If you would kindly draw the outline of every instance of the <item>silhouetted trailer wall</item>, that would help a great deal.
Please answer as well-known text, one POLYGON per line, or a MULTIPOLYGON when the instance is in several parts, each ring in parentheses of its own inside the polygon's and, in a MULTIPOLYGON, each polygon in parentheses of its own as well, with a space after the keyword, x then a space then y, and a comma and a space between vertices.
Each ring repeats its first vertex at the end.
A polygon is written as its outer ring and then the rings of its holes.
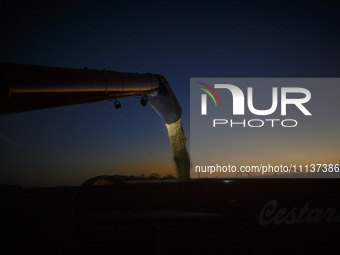
POLYGON ((217 253, 228 250, 239 251, 253 251, 266 250, 275 252, 278 248, 289 251, 324 251, 336 246, 340 239, 340 209, 338 195, 340 191, 338 179, 251 179, 211 180, 207 179, 188 182, 124 184, 109 186, 92 186, 82 187, 78 199, 76 213, 78 236, 88 246, 101 244, 101 247, 113 246, 118 247, 124 252, 137 246, 139 250, 154 251, 160 249, 171 252, 190 251, 213 251, 217 253))

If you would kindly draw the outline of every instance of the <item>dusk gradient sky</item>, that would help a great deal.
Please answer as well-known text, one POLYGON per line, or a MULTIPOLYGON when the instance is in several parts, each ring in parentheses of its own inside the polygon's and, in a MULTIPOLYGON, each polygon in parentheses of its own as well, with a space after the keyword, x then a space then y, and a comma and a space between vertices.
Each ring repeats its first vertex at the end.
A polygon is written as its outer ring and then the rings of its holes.
MULTIPOLYGON (((169 3, 162 1, 12 1, 2 4, 0 17, 1 21, 0 62, 7 62, 60 67, 102 69, 126 72, 159 73, 167 78, 183 110, 182 120, 188 139, 190 135, 190 77, 339 77, 340 56, 339 7, 331 1, 315 1, 173 1, 169 3)), ((116 111, 111 102, 105 102, 57 108, 0 116, 0 184, 18 184, 24 187, 41 186, 77 185, 94 176, 105 174, 147 175, 156 172, 161 175, 175 174, 175 167, 165 125, 150 105, 142 107, 138 98, 121 99, 122 108, 116 111)))

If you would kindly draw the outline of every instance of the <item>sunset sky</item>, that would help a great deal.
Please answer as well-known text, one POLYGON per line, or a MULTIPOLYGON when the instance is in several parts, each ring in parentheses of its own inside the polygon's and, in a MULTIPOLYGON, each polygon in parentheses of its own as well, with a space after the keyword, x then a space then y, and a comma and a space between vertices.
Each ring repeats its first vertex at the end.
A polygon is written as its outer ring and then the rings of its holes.
MULTIPOLYGON (((7 62, 61 67, 102 69, 126 72, 159 73, 167 78, 183 110, 182 120, 186 134, 190 138, 190 77, 339 77, 340 55, 339 8, 330 1, 316 1, 302 1, 183 1, 166 3, 159 1, 12 1, 2 5, 0 18, 1 22, 0 62, 7 62)), ((175 174, 175 167, 165 125, 150 106, 142 107, 138 98, 121 99, 122 108, 116 111, 111 102, 105 102, 57 108, 0 116, 0 184, 18 184, 24 187, 40 186, 79 185, 93 176, 105 174, 147 175, 155 172, 161 175, 175 174)), ((325 131, 321 125, 311 133, 315 135, 325 131)), ((312 142, 321 138, 313 136, 312 142)), ((338 133, 334 130, 334 136, 338 138, 338 133)), ((277 137, 279 142, 285 137, 277 137)))

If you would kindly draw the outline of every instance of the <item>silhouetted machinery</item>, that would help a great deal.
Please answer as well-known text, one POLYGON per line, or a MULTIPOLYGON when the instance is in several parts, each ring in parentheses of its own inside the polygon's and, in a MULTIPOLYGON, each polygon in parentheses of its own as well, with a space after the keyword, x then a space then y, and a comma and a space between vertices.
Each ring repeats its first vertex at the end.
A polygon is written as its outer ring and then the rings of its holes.
MULTIPOLYGON (((340 241, 340 213, 339 200, 340 188, 338 179, 217 179, 198 179, 187 182, 169 181, 125 181, 112 177, 100 177, 104 180, 91 180, 81 186, 75 209, 75 223, 81 252, 97 253, 101 251, 128 253, 149 254, 228 253, 258 252, 279 253, 321 253, 334 251, 340 241)), ((0 64, 0 113, 4 114, 60 106, 109 100, 134 96, 145 96, 167 125, 180 119, 181 109, 167 82, 162 75, 119 73, 119 72, 34 66, 10 64, 0 64)))
MULTIPOLYGON (((114 101, 120 98, 142 96, 146 96, 149 102, 165 123, 170 124, 177 121, 181 115, 181 108, 166 79, 162 75, 115 72, 104 70, 100 71, 86 68, 82 69, 78 69, 12 64, 0 64, 0 114, 13 113, 55 107, 85 103, 104 101, 110 100, 114 101)), ((146 99, 142 97, 142 103, 144 103, 146 99)), ((117 100, 115 105, 119 107, 117 100)))

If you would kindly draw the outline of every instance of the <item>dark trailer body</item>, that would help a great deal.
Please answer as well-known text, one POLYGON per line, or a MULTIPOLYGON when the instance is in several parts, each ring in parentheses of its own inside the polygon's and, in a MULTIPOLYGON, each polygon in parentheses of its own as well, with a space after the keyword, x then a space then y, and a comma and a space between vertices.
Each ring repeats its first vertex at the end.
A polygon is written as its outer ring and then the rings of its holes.
POLYGON ((340 240, 340 211, 338 195, 340 191, 338 179, 242 179, 199 179, 188 182, 158 182, 136 183, 130 182, 99 186, 81 186, 77 202, 76 218, 79 237, 90 251, 98 249, 98 243, 105 251, 117 246, 123 252, 131 251, 135 252, 142 251, 159 254, 218 254, 257 253, 261 252, 273 254, 314 254, 337 253, 340 240))

